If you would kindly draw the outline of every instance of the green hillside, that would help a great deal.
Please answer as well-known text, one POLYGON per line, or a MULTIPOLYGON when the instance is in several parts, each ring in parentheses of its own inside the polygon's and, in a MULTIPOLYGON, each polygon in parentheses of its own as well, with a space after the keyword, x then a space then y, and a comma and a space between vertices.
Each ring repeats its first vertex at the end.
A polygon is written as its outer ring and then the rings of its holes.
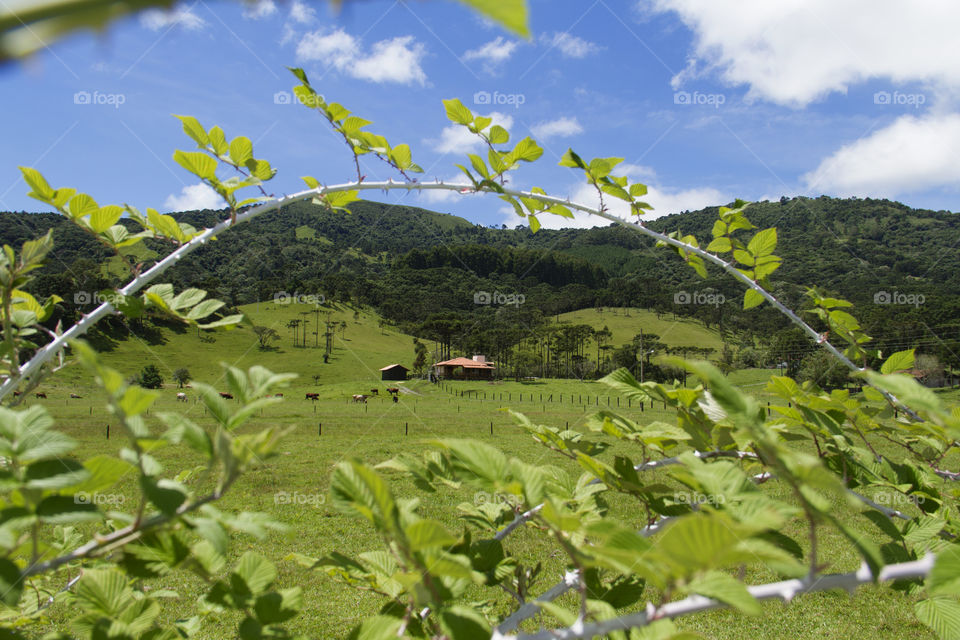
POLYGON ((592 307, 559 315, 560 323, 579 324, 588 324, 597 329, 601 329, 605 326, 613 333, 611 344, 618 345, 630 342, 641 330, 660 336, 660 341, 671 346, 694 346, 718 350, 722 348, 723 343, 718 333, 707 329, 701 323, 689 318, 675 317, 669 314, 660 314, 646 309, 601 307, 602 312, 592 307))
MULTIPOLYGON (((270 341, 267 349, 260 349, 258 338, 249 324, 231 330, 203 333, 174 326, 164 326, 147 338, 135 336, 99 336, 95 338, 96 346, 107 349, 103 358, 110 365, 131 376, 136 374, 147 364, 155 364, 165 377, 167 386, 172 386, 171 372, 181 367, 188 368, 194 379, 211 381, 221 378, 221 361, 243 369, 258 364, 273 370, 298 373, 297 386, 314 386, 313 375, 319 375, 321 385, 363 381, 373 383, 380 380, 379 368, 398 362, 410 368, 413 357, 412 338, 388 326, 380 327, 381 318, 366 309, 355 316, 354 309, 343 307, 321 307, 321 327, 328 310, 330 320, 337 324, 333 341, 333 351, 329 363, 323 363, 324 339, 322 330, 316 347, 313 329, 316 318, 313 304, 278 304, 271 302, 239 307, 255 325, 273 328, 280 338, 270 341), (292 330, 287 327, 290 320, 308 320, 307 347, 294 346, 292 330), (341 330, 339 322, 346 322, 346 327, 341 330)), ((74 382, 84 377, 78 366, 70 366, 62 372, 57 381, 74 382)))

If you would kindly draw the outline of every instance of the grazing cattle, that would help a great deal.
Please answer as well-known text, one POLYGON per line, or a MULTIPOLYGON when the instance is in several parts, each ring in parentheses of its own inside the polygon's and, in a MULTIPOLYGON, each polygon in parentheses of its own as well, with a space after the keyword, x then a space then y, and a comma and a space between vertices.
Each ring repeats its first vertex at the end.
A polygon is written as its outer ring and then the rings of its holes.
POLYGON ((43 392, 36 392, 35 395, 35 397, 39 399, 39 398, 46 399, 47 397, 45 393, 43 392))
POLYGON ((284 396, 284 394, 282 393, 278 393, 274 394, 274 397, 279 398, 283 398, 284 396))
POLYGON ((356 394, 352 396, 354 404, 355 403, 363 403, 365 404, 368 397, 369 396, 367 396, 363 394, 356 394))
POLYGON ((177 401, 183 402, 187 402, 188 400, 186 393, 180 392, 176 394, 176 397, 177 401))
POLYGON ((311 392, 309 392, 305 394, 305 399, 316 401, 319 399, 319 393, 311 392))
POLYGON ((18 391, 14 391, 14 397, 18 397, 23 394, 21 393, 23 392, 18 391))
POLYGON ((73 399, 82 399, 82 396, 79 395, 75 393, 70 393, 70 398, 73 399))
POLYGON ((376 388, 372 388, 374 389, 370 389, 371 394, 376 395, 378 395, 378 389, 376 388))
POLYGON ((220 398, 229 399, 233 399, 233 397, 232 395, 228 393, 221 392, 218 394, 222 397, 220 398))
POLYGON ((392 400, 394 403, 398 403, 399 397, 398 399, 398 395, 392 395, 392 400))
POLYGON ((399 393, 399 388, 386 388, 387 392, 393 395, 395 395, 399 393))

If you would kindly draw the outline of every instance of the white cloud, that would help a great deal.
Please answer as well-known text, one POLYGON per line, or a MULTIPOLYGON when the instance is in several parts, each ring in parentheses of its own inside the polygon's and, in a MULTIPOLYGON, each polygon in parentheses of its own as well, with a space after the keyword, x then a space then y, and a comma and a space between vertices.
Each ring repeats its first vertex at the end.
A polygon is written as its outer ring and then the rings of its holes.
POLYGON ((307 33, 298 43, 296 54, 299 61, 322 61, 353 77, 379 83, 392 82, 403 84, 419 83, 422 87, 427 79, 420 63, 426 52, 424 45, 415 41, 413 36, 402 36, 374 43, 369 53, 364 53, 358 40, 341 29, 328 33, 318 31, 307 33))
POLYGON ((468 50, 463 55, 463 59, 468 61, 473 60, 482 60, 488 65, 487 70, 491 70, 500 64, 508 60, 519 45, 516 41, 510 40, 506 40, 502 35, 476 49, 468 50))
POLYGON ((202 183, 184 187, 179 195, 170 194, 163 204, 168 210, 173 212, 209 209, 222 209, 225 205, 219 195, 208 186, 202 183))
POLYGON ((277 12, 276 3, 272 0, 257 0, 255 3, 246 5, 243 12, 245 18, 257 20, 271 16, 277 12))
POLYGON ((143 12, 140 17, 140 22, 142 26, 152 31, 158 31, 175 26, 187 30, 194 31, 202 29, 207 23, 196 14, 186 7, 182 7, 175 10, 169 11, 165 11, 154 9, 148 10, 143 12))
POLYGON ((695 51, 690 66, 674 78, 675 86, 706 71, 718 70, 727 83, 749 85, 748 99, 759 98, 799 107, 833 92, 845 92, 849 86, 871 79, 885 79, 896 84, 917 82, 955 89, 960 86, 960 67, 956 63, 958 48, 955 26, 960 22, 960 4, 946 1, 913 3, 908 11, 898 0, 776 0, 648 0, 655 11, 674 11, 695 35, 695 51))
POLYGON ((583 129, 576 118, 562 117, 557 119, 538 123, 532 126, 531 129, 535 137, 545 140, 554 137, 567 137, 578 134, 583 132, 583 129))
POLYGON ((549 46, 558 49, 564 56, 572 58, 582 58, 593 53, 600 51, 601 47, 598 45, 566 32, 556 32, 552 36, 544 35, 540 39, 549 46))
POLYGON ((943 185, 957 185, 960 177, 960 114, 919 116, 903 115, 889 126, 865 138, 843 146, 821 162, 817 168, 804 176, 808 189, 813 192, 850 196, 892 197, 902 193, 916 192, 943 185))
MULTIPOLYGON (((460 155, 473 151, 482 144, 482 140, 475 134, 469 132, 465 127, 456 124, 443 128, 439 139, 425 140, 434 150, 440 153, 450 153, 460 155)), ((508 130, 513 126, 513 117, 499 112, 492 112, 486 115, 492 118, 492 124, 498 124, 508 130)))
POLYGON ((303 24, 308 24, 314 21, 316 14, 315 10, 299 0, 295 0, 292 5, 290 11, 290 18, 294 21, 303 24))

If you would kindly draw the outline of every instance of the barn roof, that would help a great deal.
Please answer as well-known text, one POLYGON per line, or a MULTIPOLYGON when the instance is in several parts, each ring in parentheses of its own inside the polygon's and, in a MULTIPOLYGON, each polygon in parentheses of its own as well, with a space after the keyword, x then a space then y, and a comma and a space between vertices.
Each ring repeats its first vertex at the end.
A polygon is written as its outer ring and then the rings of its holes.
POLYGON ((494 364, 490 362, 479 362, 469 358, 463 357, 460 357, 437 363, 435 366, 460 366, 467 368, 487 369, 496 368, 494 364))
POLYGON ((380 371, 384 371, 396 368, 398 367, 409 371, 409 368, 408 368, 401 364, 393 364, 385 366, 379 369, 380 371))

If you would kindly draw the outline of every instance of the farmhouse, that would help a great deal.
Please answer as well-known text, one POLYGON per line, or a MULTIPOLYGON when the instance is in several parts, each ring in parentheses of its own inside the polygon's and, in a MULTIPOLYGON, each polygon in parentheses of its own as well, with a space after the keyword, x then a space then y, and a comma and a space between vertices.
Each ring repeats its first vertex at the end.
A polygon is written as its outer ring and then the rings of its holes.
POLYGON ((381 375, 381 379, 385 381, 389 381, 406 380, 409 369, 400 364, 391 364, 380 369, 381 375))
POLYGON ((484 355, 476 355, 471 358, 461 357, 437 363, 434 366, 437 378, 444 379, 487 380, 493 379, 493 373, 496 368, 493 362, 487 362, 484 355))

